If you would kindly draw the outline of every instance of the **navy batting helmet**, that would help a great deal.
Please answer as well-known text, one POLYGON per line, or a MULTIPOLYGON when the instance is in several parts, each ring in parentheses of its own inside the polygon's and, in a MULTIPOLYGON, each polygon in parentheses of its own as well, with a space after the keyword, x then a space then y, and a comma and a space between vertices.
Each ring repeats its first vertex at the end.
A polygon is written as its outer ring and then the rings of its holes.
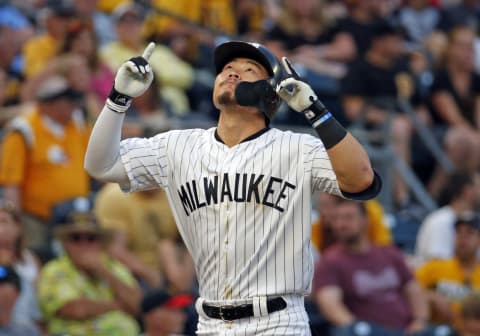
MULTIPOLYGON (((273 53, 264 46, 258 43, 253 43, 241 41, 229 41, 217 46, 214 53, 214 62, 216 74, 220 73, 223 69, 225 65, 233 59, 238 57, 247 58, 257 61, 259 63, 266 69, 270 76, 266 81, 274 88, 284 77, 283 69, 280 63, 273 53)), ((281 103, 281 99, 273 89, 266 95, 262 97, 261 107, 262 111, 269 120, 271 120, 276 112, 281 103)))

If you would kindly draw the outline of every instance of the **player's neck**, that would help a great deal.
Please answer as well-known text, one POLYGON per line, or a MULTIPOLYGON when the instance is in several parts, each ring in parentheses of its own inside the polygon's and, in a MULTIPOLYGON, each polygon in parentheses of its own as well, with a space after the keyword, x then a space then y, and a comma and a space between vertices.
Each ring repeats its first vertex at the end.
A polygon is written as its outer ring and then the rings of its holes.
POLYGON ((265 128, 266 126, 264 117, 261 115, 257 116, 231 115, 226 115, 225 113, 221 113, 219 119, 217 129, 217 133, 227 147, 232 147, 238 144, 250 136, 265 128))

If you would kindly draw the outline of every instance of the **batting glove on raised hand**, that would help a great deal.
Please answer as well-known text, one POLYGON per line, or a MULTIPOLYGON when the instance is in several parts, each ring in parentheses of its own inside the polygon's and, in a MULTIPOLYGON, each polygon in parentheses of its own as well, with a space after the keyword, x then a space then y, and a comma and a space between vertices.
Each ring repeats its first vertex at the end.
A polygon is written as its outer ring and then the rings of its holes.
POLYGON ((284 70, 289 76, 278 84, 277 83, 276 90, 277 94, 289 105, 289 107, 298 112, 303 112, 309 109, 312 105, 318 99, 315 93, 309 85, 300 79, 300 77, 295 70, 287 58, 283 56, 282 63, 284 70))
POLYGON ((114 84, 107 100, 106 105, 111 109, 116 112, 122 113, 126 111, 130 105, 132 99, 141 95, 148 89, 152 82, 154 77, 153 71, 148 61, 154 50, 155 46, 155 42, 150 42, 141 56, 132 58, 122 64, 116 74, 114 84))

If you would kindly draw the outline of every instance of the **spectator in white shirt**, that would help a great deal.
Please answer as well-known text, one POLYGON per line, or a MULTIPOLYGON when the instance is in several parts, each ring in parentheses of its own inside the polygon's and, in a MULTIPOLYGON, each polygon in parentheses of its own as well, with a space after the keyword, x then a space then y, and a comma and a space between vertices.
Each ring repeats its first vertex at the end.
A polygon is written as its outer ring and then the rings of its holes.
POLYGON ((415 251, 415 261, 419 265, 427 260, 435 258, 440 259, 447 259, 453 256, 454 239, 455 233, 454 228, 454 224, 458 216, 470 212, 474 211, 479 199, 474 177, 462 174, 451 176, 442 193, 439 203, 444 205, 429 214, 422 223, 418 233, 415 251))

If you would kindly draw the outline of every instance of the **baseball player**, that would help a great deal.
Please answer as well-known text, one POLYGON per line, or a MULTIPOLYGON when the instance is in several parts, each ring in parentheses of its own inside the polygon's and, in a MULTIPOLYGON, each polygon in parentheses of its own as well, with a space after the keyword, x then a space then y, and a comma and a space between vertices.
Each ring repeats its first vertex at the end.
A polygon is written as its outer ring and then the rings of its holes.
POLYGON ((365 150, 335 119, 319 100, 308 84, 300 80, 286 58, 280 63, 272 53, 262 45, 240 41, 231 41, 217 46, 214 55, 216 75, 212 101, 220 111, 217 127, 209 129, 174 130, 145 139, 133 138, 121 140, 121 126, 132 98, 141 95, 151 83, 153 74, 148 62, 155 46, 151 42, 142 56, 128 60, 118 69, 112 91, 94 126, 85 158, 85 168, 94 177, 101 180, 118 182, 125 191, 165 188, 180 232, 194 260, 201 294, 195 305, 199 316, 197 335, 310 335, 308 317, 304 308, 304 296, 310 292, 313 268, 313 262, 310 244, 312 191, 317 190, 359 200, 372 198, 379 192, 381 181, 372 168, 365 150), (304 114, 318 133, 318 137, 270 128, 269 123, 282 100, 294 110, 304 114))

